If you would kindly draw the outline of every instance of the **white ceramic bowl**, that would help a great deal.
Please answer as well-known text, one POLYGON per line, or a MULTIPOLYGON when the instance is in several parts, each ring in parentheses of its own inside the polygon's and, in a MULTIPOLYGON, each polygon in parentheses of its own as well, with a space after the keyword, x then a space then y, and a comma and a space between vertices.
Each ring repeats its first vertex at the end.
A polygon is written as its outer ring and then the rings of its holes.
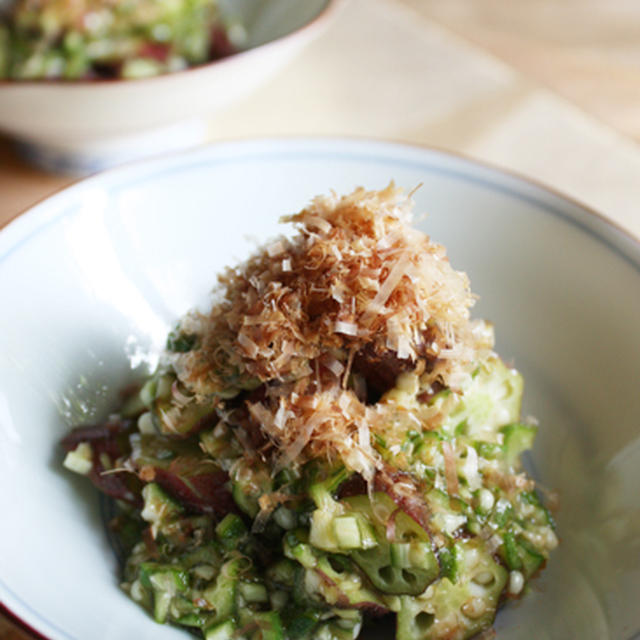
POLYGON ((216 110, 226 107, 264 83, 318 34, 333 14, 340 0, 220 0, 221 10, 236 17, 247 28, 247 42, 242 52, 205 65, 166 75, 140 80, 56 81, 0 81, 0 130, 20 140, 23 153, 37 164, 57 171, 87 174, 124 162, 172 150, 186 148, 205 141, 207 134, 207 121, 216 110))
POLYGON ((541 427, 530 463, 540 483, 559 492, 561 507, 558 517, 561 545, 526 599, 499 612, 497 626, 499 640, 627 640, 640 629, 640 336, 640 245, 583 207, 524 180, 435 151, 374 142, 329 140, 262 141, 221 145, 121 169, 86 180, 39 205, 0 232, 0 517, 0 601, 48 639, 185 639, 185 633, 157 625, 118 589, 116 566, 100 521, 97 495, 85 480, 63 470, 57 441, 74 423, 100 418, 114 402, 116 391, 152 360, 173 322, 193 305, 204 304, 220 268, 246 256, 254 243, 278 233, 278 216, 299 210, 317 193, 348 191, 358 185, 380 189, 392 179, 409 190, 422 182, 414 197, 417 211, 430 214, 418 224, 447 246, 453 267, 467 271, 480 300, 475 313, 496 323, 497 350, 523 372, 526 381, 524 412, 538 417, 541 427))

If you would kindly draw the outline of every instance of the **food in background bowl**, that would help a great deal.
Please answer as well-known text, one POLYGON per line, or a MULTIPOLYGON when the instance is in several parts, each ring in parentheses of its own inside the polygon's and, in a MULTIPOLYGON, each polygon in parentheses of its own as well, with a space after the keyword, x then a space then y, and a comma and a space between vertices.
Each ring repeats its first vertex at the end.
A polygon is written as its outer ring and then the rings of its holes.
MULTIPOLYGON (((140 78, 177 71, 231 54, 235 49, 228 36, 228 30, 219 13, 217 0, 18 0, 13 3, 0 27, 0 77, 21 80, 54 79, 140 78)), ((237 36, 242 29, 234 29, 237 36)))
MULTIPOLYGON (((134 160, 201 144, 209 138, 211 118, 220 110, 245 97, 264 84, 327 27, 341 2, 334 0, 219 0, 220 17, 226 27, 226 36, 239 51, 222 59, 189 67, 184 71, 165 73, 137 80, 81 81, 0 79, 0 131, 19 141, 21 150, 29 160, 50 170, 84 174, 134 160)), ((155 72, 157 60, 145 58, 146 62, 135 65, 155 72)), ((180 8, 186 0, 171 0, 180 8)), ((6 0, 0 0, 0 7, 6 7, 6 0)))
POLYGON ((504 599, 520 597, 557 543, 552 519, 520 463, 520 454, 532 445, 537 426, 520 418, 522 378, 493 352, 493 330, 486 322, 469 318, 473 299, 466 275, 451 268, 443 247, 410 226, 410 201, 392 185, 385 190, 316 198, 304 211, 285 219, 298 227, 295 237, 274 239, 242 265, 221 275, 216 301, 208 313, 192 312, 170 333, 159 369, 103 425, 78 427, 63 440, 66 467, 85 475, 122 506, 112 525, 127 555, 122 587, 157 620, 200 630, 206 639, 357 638, 366 618, 395 614, 397 640, 466 639, 490 627, 504 599))

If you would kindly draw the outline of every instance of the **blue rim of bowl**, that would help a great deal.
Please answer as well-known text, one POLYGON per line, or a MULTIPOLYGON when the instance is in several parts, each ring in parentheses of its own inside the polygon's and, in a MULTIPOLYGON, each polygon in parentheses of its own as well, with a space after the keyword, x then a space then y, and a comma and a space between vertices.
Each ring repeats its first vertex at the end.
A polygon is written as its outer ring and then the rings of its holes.
MULTIPOLYGON (((345 158, 373 163, 394 163, 407 168, 419 168, 432 174, 443 175, 477 185, 534 205, 544 212, 562 220, 596 240, 640 274, 640 240, 602 214, 578 201, 527 177, 459 154, 428 146, 378 139, 351 137, 293 137, 263 138, 221 142, 148 160, 130 163, 82 180, 45 198, 9 222, 0 232, 0 239, 15 232, 16 240, 0 252, 0 262, 37 234, 69 215, 69 210, 64 208, 52 217, 41 216, 40 212, 51 202, 55 204, 69 192, 79 191, 106 180, 114 187, 123 188, 149 180, 155 180, 178 167, 183 170, 229 162, 230 158, 222 155, 212 162, 211 153, 217 150, 248 148, 248 153, 232 157, 237 162, 261 155, 273 158, 275 148, 281 156, 290 158, 295 154, 345 158), (35 224, 25 232, 20 228, 21 222, 33 220, 35 224), (397 154, 419 154, 423 158, 401 159, 397 154), (452 167, 438 166, 438 160, 451 162, 452 167), (573 213, 561 210, 559 202, 572 209, 573 213), (621 248, 622 243, 630 243, 632 251, 621 248), (122 180, 130 171, 134 174, 132 180, 122 180), (479 170, 487 175, 483 176, 471 175, 479 170), (545 196, 552 199, 555 205, 545 201, 545 196), (190 155, 196 158, 191 162, 186 162, 190 155), (522 193, 523 188, 534 193, 522 193)), ((7 586, 0 576, 0 587, 45 626, 55 630, 68 640, 74 640, 68 634, 43 618, 7 586)), ((0 601, 0 611, 21 628, 38 640, 49 639, 0 601)), ((627 640, 640 640, 640 629, 631 634, 627 640)))
POLYGON ((214 68, 256 55, 274 47, 283 42, 295 40, 308 35, 313 36, 328 24, 330 18, 334 16, 340 6, 344 5, 349 0, 327 0, 326 5, 310 20, 293 31, 257 46, 241 50, 226 56, 174 72, 165 73, 155 76, 135 79, 105 78, 69 80, 57 79, 28 80, 0 79, 0 90, 14 89, 32 89, 53 86, 57 88, 63 87, 71 89, 104 88, 120 84, 139 86, 143 84, 154 83, 165 81, 169 78, 184 77, 189 74, 205 73, 214 68))
MULTIPOLYGON (((131 161, 79 180, 49 194, 17 214, 0 229, 0 235, 6 229, 14 227, 26 215, 34 214, 42 205, 58 199, 70 190, 82 189, 96 181, 107 180, 122 188, 129 186, 131 182, 118 180, 118 174, 134 172, 137 176, 134 182, 139 184, 139 179, 154 179, 158 177, 158 169, 165 171, 179 165, 195 168, 212 162, 209 155, 212 151, 245 147, 255 148, 244 156, 233 157, 234 163, 246 157, 260 155, 273 156, 276 146, 283 157, 291 155, 293 146, 302 145, 308 147, 297 153, 308 155, 311 151, 310 146, 325 147, 312 150, 317 155, 348 157, 370 163, 392 161, 407 168, 421 168, 431 172, 487 187, 521 201, 526 201, 557 217, 562 218, 600 242, 636 269, 640 271, 640 237, 592 207, 542 182, 514 171, 461 153, 430 145, 389 139, 354 136, 310 136, 292 135, 286 136, 222 140, 200 146, 131 161), (421 154, 421 160, 392 157, 394 152, 404 154, 421 154), (456 164, 456 169, 437 166, 438 160, 456 164), (573 214, 560 210, 559 203, 572 208, 573 214), (485 177, 471 176, 473 170, 484 172, 485 177), (349 147, 348 152, 336 151, 335 146, 349 147), (199 158, 189 164, 184 161, 191 156, 199 158), (634 247, 626 250, 621 247, 623 243, 634 247), (544 196, 555 201, 553 205, 545 201, 544 196), (367 149, 367 153, 358 152, 357 147, 367 149), (499 184, 500 179, 508 181, 509 185, 499 184), (522 194, 523 189, 536 193, 522 194), (256 144, 266 148, 257 149, 256 144)), ((213 163, 228 162, 230 158, 222 157, 213 163)), ((5 256, 0 245, 0 263, 5 256)), ((29 235, 38 231, 42 225, 38 225, 29 235)))

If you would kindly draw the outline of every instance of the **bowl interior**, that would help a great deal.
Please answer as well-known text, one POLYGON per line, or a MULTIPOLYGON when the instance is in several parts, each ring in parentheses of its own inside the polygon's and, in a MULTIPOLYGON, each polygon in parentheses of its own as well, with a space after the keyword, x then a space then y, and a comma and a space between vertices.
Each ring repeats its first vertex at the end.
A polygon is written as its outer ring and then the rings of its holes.
POLYGON ((229 19, 238 20, 247 29, 247 40, 245 48, 250 49, 278 39, 296 31, 309 23, 321 13, 330 3, 326 0, 306 0, 302 3, 297 0, 271 0, 260 2, 253 0, 220 0, 220 7, 223 15, 229 19))
POLYGON ((540 484, 559 493, 561 507, 557 517, 561 545, 526 598, 501 610, 496 623, 500 639, 628 639, 640 628, 640 506, 639 378, 640 252, 638 245, 580 207, 537 187, 470 162, 429 151, 379 143, 332 141, 265 141, 223 145, 112 172, 83 182, 43 203, 0 233, 0 437, 0 508, 5 526, 0 528, 0 601, 50 639, 185 638, 184 632, 156 625, 117 588, 116 564, 100 522, 97 494, 85 482, 62 469, 58 439, 74 424, 100 419, 114 404, 118 389, 150 367, 174 321, 191 307, 206 305, 217 274, 226 265, 242 260, 257 243, 280 232, 278 216, 297 211, 317 193, 349 191, 358 185, 380 189, 393 179, 407 190, 423 183, 414 196, 416 211, 429 213, 416 223, 448 248, 453 266, 469 273, 474 291, 481 297, 474 314, 490 319, 496 325, 497 351, 521 370, 525 378, 524 413, 536 416, 542 425, 529 463, 540 484))

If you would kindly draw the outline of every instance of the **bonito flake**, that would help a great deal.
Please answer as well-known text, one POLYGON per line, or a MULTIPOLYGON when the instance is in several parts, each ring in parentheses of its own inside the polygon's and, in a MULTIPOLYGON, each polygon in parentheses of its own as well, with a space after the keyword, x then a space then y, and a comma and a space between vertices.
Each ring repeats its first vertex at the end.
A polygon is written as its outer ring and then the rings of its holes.
POLYGON ((243 391, 260 390, 247 400, 250 413, 277 448, 282 464, 300 463, 314 456, 339 457, 347 467, 370 479, 381 463, 369 440, 377 424, 388 430, 384 404, 372 407, 395 383, 398 374, 413 372, 420 376, 421 386, 460 390, 468 379, 473 365, 493 348, 493 332, 482 322, 469 319, 474 300, 466 274, 452 269, 443 247, 412 226, 412 201, 392 184, 380 192, 360 188, 346 196, 329 195, 315 198, 307 208, 282 220, 295 226, 294 237, 273 240, 244 263, 221 276, 215 304, 209 314, 192 314, 184 320, 179 330, 197 336, 197 348, 173 357, 172 363, 182 384, 198 396, 230 398, 243 391))

